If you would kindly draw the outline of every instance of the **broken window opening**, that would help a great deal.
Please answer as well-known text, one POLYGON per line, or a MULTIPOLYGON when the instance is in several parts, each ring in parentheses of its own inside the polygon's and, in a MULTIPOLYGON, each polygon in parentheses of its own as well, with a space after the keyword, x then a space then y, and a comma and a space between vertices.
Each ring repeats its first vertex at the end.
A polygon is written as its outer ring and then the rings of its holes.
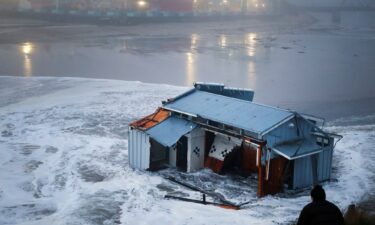
POLYGON ((153 171, 168 167, 169 159, 169 153, 168 148, 164 146, 155 140, 151 138, 150 139, 150 170, 153 171))

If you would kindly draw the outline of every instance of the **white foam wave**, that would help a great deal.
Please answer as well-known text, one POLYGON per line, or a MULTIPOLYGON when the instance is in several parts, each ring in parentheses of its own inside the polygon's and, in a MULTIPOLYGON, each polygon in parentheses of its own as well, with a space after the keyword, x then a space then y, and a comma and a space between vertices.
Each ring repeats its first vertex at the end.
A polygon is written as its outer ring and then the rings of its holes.
MULTIPOLYGON (((209 206, 163 199, 166 190, 160 189, 161 185, 170 185, 155 173, 136 171, 129 168, 128 163, 126 124, 132 120, 151 112, 160 105, 160 101, 184 92, 187 88, 164 85, 155 85, 133 82, 63 78, 31 78, 27 79, 6 77, 0 77, 0 83, 12 85, 5 90, 0 89, 0 96, 13 101, 4 101, 0 106, 0 224, 153 224, 264 224, 289 223, 297 218, 300 210, 309 201, 308 190, 296 196, 270 196, 260 199, 256 199, 242 210, 235 211, 209 206)), ((334 153, 333 174, 334 181, 324 184, 329 199, 337 204, 342 210, 350 203, 359 201, 373 187, 373 177, 374 155, 371 150, 375 147, 375 125, 330 127, 328 128, 345 136, 338 144, 334 153)), ((171 185, 178 192, 189 192, 180 187, 171 185)))

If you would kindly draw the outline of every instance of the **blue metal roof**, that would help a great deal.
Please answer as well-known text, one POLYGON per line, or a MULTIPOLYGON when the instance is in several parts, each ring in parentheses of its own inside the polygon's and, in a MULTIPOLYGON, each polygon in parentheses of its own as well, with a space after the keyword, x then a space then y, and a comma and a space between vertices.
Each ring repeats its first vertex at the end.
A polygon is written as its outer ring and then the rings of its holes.
POLYGON ((146 133, 150 135, 150 137, 154 139, 163 145, 169 147, 176 143, 181 137, 182 136, 194 129, 197 125, 195 123, 188 121, 184 119, 173 117, 169 117, 169 118, 147 130, 146 133))
POLYGON ((294 114, 292 112, 268 106, 257 104, 252 102, 206 92, 197 90, 194 91, 171 102, 164 103, 163 107, 172 111, 180 112, 197 116, 214 121, 249 131, 259 135, 273 127, 279 123, 289 118, 292 118, 294 114))
POLYGON ((290 142, 284 143, 277 145, 272 148, 275 152, 285 157, 290 160, 291 160, 313 154, 319 153, 323 150, 322 147, 311 141, 307 139, 299 139, 301 140, 297 140, 290 142))

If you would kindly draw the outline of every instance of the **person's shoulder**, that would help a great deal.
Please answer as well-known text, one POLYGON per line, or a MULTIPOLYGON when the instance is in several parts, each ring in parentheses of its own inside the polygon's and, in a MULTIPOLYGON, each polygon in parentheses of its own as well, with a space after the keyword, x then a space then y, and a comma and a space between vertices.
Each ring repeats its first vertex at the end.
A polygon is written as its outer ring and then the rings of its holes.
POLYGON ((310 202, 312 203, 309 203, 303 207, 303 211, 306 211, 314 207, 314 202, 310 202))
POLYGON ((325 203, 330 206, 334 208, 340 209, 335 205, 335 204, 331 202, 326 200, 325 203))

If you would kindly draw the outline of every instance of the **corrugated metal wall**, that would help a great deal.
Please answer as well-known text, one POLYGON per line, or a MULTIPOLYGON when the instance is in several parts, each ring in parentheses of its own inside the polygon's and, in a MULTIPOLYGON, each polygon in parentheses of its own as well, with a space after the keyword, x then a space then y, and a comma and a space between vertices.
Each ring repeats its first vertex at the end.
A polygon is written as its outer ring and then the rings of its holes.
MULTIPOLYGON (((306 138, 310 139, 315 142, 317 138, 311 134, 311 130, 313 127, 313 125, 308 123, 303 119, 299 118, 293 118, 269 133, 264 137, 267 141, 267 146, 271 147, 281 142, 298 138, 306 138), (289 126, 292 122, 295 126, 289 126)), ((294 160, 294 167, 293 188, 299 188, 311 186, 313 184, 312 161, 312 156, 308 156, 294 160)), ((331 171, 332 160, 333 144, 333 140, 330 140, 330 145, 325 148, 323 152, 319 153, 318 157, 317 168, 317 173, 318 181, 321 182, 330 179, 331 171)), ((270 157, 273 158, 277 156, 277 154, 274 154, 270 157)))
POLYGON ((332 160, 333 151, 333 147, 332 146, 330 147, 325 148, 325 150, 319 154, 318 161, 318 176, 319 182, 325 181, 330 179, 331 178, 332 160))
POLYGON ((312 157, 309 156, 300 158, 294 160, 294 168, 293 183, 293 187, 294 189, 306 187, 311 186, 313 183, 313 178, 312 169, 311 158, 312 157))
MULTIPOLYGON (((312 156, 309 156, 300 158, 294 160, 294 167, 293 188, 295 189, 299 188, 306 187, 313 185, 312 160, 312 156)), ((332 146, 330 146, 325 148, 322 152, 318 154, 318 165, 317 170, 318 182, 322 182, 330 179, 331 175, 332 157, 333 150, 332 146)))
POLYGON ((129 128, 128 152, 129 159, 129 163, 130 167, 138 169, 148 169, 150 165, 150 147, 149 136, 145 133, 136 129, 133 129, 129 128))

